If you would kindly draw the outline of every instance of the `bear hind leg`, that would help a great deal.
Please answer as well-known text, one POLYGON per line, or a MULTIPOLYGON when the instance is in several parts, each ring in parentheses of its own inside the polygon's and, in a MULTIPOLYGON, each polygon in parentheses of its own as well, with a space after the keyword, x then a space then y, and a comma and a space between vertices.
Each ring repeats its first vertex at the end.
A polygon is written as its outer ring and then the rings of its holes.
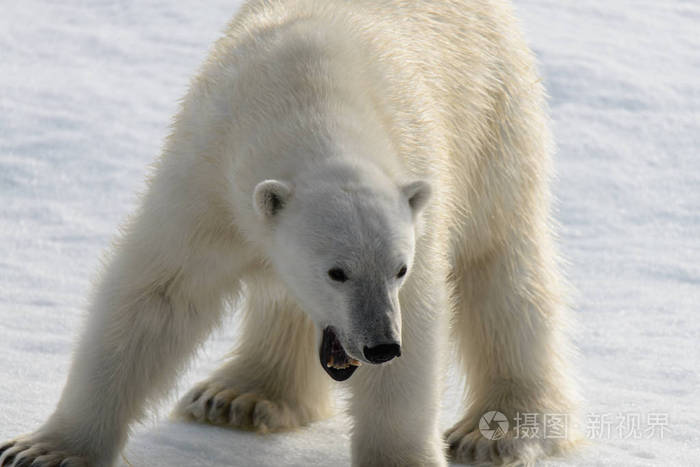
POLYGON ((318 362, 314 325, 302 310, 288 300, 276 301, 255 294, 249 297, 243 320, 240 341, 228 361, 209 378, 198 384, 183 397, 176 410, 177 414, 185 419, 266 433, 292 429, 326 417, 330 414, 331 410, 329 379, 318 362))

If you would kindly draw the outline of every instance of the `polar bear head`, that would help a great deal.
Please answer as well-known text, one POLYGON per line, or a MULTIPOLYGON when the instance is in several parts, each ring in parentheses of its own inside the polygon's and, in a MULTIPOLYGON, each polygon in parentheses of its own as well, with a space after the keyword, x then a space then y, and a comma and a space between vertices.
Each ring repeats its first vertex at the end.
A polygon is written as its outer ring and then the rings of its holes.
POLYGON ((411 273, 419 213, 430 196, 430 186, 424 181, 396 183, 379 171, 344 167, 336 167, 315 174, 312 179, 296 183, 280 180, 265 180, 256 185, 253 198, 256 212, 270 233, 269 258, 280 277, 322 332, 320 351, 321 366, 336 380, 348 379, 360 361, 375 364, 383 363, 401 354, 401 317, 399 290, 411 273))

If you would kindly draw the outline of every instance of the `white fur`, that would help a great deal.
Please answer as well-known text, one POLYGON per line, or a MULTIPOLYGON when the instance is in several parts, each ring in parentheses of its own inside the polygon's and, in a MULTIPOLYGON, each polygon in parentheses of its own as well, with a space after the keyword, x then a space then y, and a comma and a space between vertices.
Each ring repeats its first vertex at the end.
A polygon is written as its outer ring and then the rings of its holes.
POLYGON ((177 412, 187 418, 266 431, 291 428, 325 417, 330 412, 329 379, 318 362, 319 329, 333 325, 348 355, 366 362, 351 378, 354 465, 446 465, 445 449, 437 422, 448 338, 449 310, 455 310, 452 328, 469 385, 465 417, 446 434, 450 453, 456 460, 532 462, 535 457, 565 451, 575 439, 528 441, 512 438, 489 442, 478 433, 479 416, 496 409, 513 418, 517 412, 572 412, 575 398, 568 374, 561 286, 548 224, 549 134, 541 85, 507 2, 496 0, 409 2, 394 0, 251 0, 242 8, 192 83, 138 213, 127 223, 95 291, 89 319, 60 402, 53 416, 37 432, 20 439, 0 456, 0 463, 43 455, 101 466, 111 466, 125 441, 129 425, 143 414, 148 402, 163 394, 198 344, 218 322, 225 300, 245 296, 244 333, 229 363, 183 398, 177 412), (401 344, 402 356, 386 365, 369 365, 361 350, 388 339, 401 344), (350 280, 342 284, 330 280, 325 272, 339 263, 348 271, 350 280), (404 263, 410 272, 403 279, 395 276, 404 263))

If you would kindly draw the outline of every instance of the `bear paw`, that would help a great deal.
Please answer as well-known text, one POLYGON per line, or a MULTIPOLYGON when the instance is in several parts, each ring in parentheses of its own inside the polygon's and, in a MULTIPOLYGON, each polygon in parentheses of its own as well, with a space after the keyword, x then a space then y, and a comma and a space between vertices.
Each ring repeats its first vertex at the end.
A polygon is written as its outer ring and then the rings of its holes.
POLYGON ((254 392, 242 392, 220 383, 212 382, 203 382, 192 389, 179 403, 176 413, 185 419, 222 426, 227 426, 264 433, 288 430, 309 423, 301 408, 296 408, 284 401, 272 400, 262 394, 254 392))
POLYGON ((69 453, 61 450, 51 443, 43 442, 35 442, 29 439, 25 440, 19 439, 0 446, 0 467, 86 467, 91 465, 87 458, 69 453))
POLYGON ((570 450, 574 443, 571 439, 560 438, 518 437, 513 429, 506 432, 501 432, 496 429, 480 429, 479 423, 467 422, 463 420, 445 432, 445 439, 448 446, 448 455, 453 462, 471 464, 489 463, 495 465, 534 465, 536 459, 548 456, 558 455, 570 450))

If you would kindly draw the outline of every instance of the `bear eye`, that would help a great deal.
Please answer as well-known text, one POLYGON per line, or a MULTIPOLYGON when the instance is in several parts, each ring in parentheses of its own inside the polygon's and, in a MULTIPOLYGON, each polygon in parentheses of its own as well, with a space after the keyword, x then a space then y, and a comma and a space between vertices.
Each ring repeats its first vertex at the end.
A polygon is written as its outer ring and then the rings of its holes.
POLYGON ((329 277, 334 281, 340 282, 344 282, 348 280, 348 278, 345 272, 340 268, 333 268, 328 271, 328 273, 329 277))
POLYGON ((403 265, 399 271, 397 275, 397 278, 401 278, 404 277, 407 271, 407 266, 405 265, 403 265))

